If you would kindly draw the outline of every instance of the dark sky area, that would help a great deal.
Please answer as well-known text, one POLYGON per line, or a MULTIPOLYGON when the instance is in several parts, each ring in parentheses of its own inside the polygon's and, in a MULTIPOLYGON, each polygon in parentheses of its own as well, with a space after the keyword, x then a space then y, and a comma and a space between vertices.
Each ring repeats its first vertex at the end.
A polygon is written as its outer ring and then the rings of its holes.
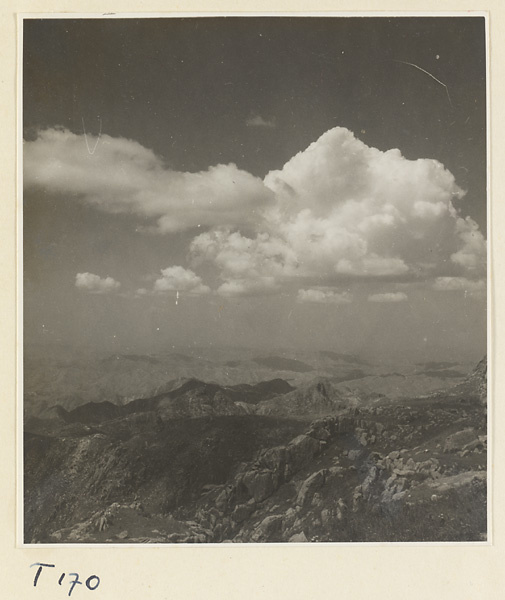
POLYGON ((31 20, 25 22, 24 113, 25 135, 41 127, 62 125, 77 133, 82 132, 82 117, 90 131, 98 132, 97 116, 102 117, 104 133, 135 140, 163 157, 171 167, 180 170, 199 170, 220 162, 232 162, 260 177, 283 164, 333 125, 347 127, 366 143, 382 150, 399 147, 406 158, 437 158, 457 177, 458 183, 475 197, 464 199, 465 207, 483 228, 485 221, 485 192, 486 107, 484 18, 230 18, 147 19, 31 20), (264 132, 243 127, 251 114, 274 115, 282 135, 265 137, 264 132), (395 61, 416 63, 446 84, 450 92, 451 107, 444 88, 415 68, 395 61))
POLYGON ((28 19, 24 21, 23 130, 25 145, 24 240, 26 341, 94 344, 96 348, 219 343, 273 347, 279 345, 399 354, 479 356, 486 348, 485 269, 480 258, 486 231, 486 65, 484 18, 317 17, 219 18, 70 19, 28 19), (453 183, 438 173, 412 166, 417 159, 438 160, 455 179, 453 183), (353 237, 340 245, 321 232, 327 223, 335 238, 353 237), (324 254, 302 244, 320 239, 324 254), (403 158, 380 158, 390 149, 398 149, 403 158), (212 173, 208 168, 233 163, 237 170, 219 169, 212 173), (338 127, 350 131, 356 139, 338 133, 326 134, 338 127), (236 185, 239 205, 226 199, 236 185), (198 202, 213 197, 212 211, 198 202))

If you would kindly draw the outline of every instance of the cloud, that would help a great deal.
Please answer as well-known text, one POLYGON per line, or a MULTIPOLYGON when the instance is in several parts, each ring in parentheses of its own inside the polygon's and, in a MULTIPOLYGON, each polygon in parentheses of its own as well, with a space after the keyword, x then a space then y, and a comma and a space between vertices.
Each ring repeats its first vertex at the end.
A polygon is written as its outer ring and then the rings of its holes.
POLYGON ((332 285, 343 277, 404 279, 408 277, 426 280, 435 276, 461 276, 468 271, 476 273, 485 270, 486 242, 472 218, 461 218, 454 204, 465 194, 457 185, 452 174, 437 161, 428 159, 406 160, 397 149, 384 152, 367 146, 345 128, 335 128, 325 133, 304 151, 297 154, 279 170, 270 172, 263 181, 276 199, 262 208, 263 219, 256 223, 254 233, 246 235, 232 228, 216 228, 195 238, 191 245, 191 254, 197 263, 208 260, 218 268, 223 279, 273 277, 280 284, 291 279, 312 277, 327 285, 332 285))
POLYGON ((453 203, 465 194, 457 185, 452 174, 437 161, 428 159, 406 160, 396 148, 385 152, 367 146, 345 128, 335 128, 325 133, 304 151, 297 154, 280 170, 269 172, 264 182, 275 194, 276 204, 267 210, 269 223, 277 224, 278 229, 299 257, 304 257, 305 266, 328 272, 328 262, 335 266, 337 272, 359 276, 365 274, 381 276, 420 271, 426 263, 434 263, 441 269, 448 261, 455 268, 482 268, 486 254, 485 241, 473 219, 460 219, 453 203))
POLYGON ((405 301, 409 300, 406 294, 402 292, 390 292, 388 293, 381 293, 373 294, 368 296, 368 302, 385 303, 396 303, 405 301))
POLYGON ((457 234, 463 244, 458 251, 451 255, 451 261, 461 266, 465 269, 469 271, 485 272, 486 262, 486 247, 484 237, 478 229, 477 225, 471 218, 467 217, 466 219, 458 218, 456 225, 457 234))
MULTIPOLYGON (((95 155, 88 154, 83 137, 60 128, 42 131, 34 142, 25 142, 25 185, 43 187, 52 192, 74 196, 105 211, 137 215, 141 224, 148 220, 152 231, 168 234, 200 225, 202 233, 191 240, 189 256, 191 266, 196 269, 205 263, 215 269, 219 280, 218 293, 226 296, 268 293, 294 283, 332 287, 353 278, 401 281, 431 281, 438 277, 468 277, 473 280, 484 277, 486 264, 486 240, 473 219, 460 215, 456 204, 465 195, 451 173, 438 161, 429 159, 407 160, 397 148, 384 152, 363 143, 345 128, 337 127, 326 132, 306 149, 292 157, 281 169, 269 172, 263 181, 231 164, 215 166, 198 173, 175 172, 167 168, 153 152, 130 140, 101 136, 95 155)), ((261 117, 253 116, 258 125, 261 117)))
POLYGON ((261 295, 267 295, 273 293, 278 290, 278 285, 273 277, 263 277, 256 279, 250 279, 244 278, 226 280, 217 290, 217 294, 221 296, 230 298, 235 297, 239 297, 261 295))
POLYGON ((360 261, 354 263, 347 259, 343 259, 339 260, 336 266, 337 273, 354 275, 371 276, 378 277, 396 275, 401 275, 408 272, 409 268, 402 259, 396 258, 380 257, 374 254, 365 257, 360 261))
MULTIPOLYGON (((201 277, 197 276, 192 270, 186 269, 181 266, 172 266, 161 271, 162 277, 156 280, 153 288, 154 292, 185 292, 191 295, 202 295, 210 292, 210 288, 202 283, 201 277)), ((142 291, 138 289, 137 293, 142 296, 142 291)))
POLYGON ((140 288, 135 291, 134 296, 136 298, 141 298, 147 296, 151 294, 151 292, 145 288, 140 288))
POLYGON ((433 289, 444 292, 461 291, 465 292, 465 294, 480 295, 484 295, 486 291, 486 284, 484 279, 476 280, 470 280, 464 277, 440 277, 435 279, 433 285, 433 289))
POLYGON ((259 115, 252 115, 246 120, 246 124, 248 127, 271 128, 276 128, 276 122, 275 118, 265 119, 259 115))
POLYGON ((79 289, 87 291, 91 293, 100 294, 105 294, 117 291, 120 286, 119 282, 110 277, 102 278, 97 275, 86 272, 84 273, 76 273, 75 286, 79 289))
MULTIPOLYGON (((257 177, 239 169, 233 164, 212 166, 206 171, 194 173, 173 171, 167 168, 160 157, 134 141, 102 135, 94 154, 89 154, 84 136, 74 134, 67 130, 54 128, 40 131, 36 140, 24 143, 24 184, 26 189, 37 187, 61 194, 71 195, 106 212, 131 214, 152 220, 154 231, 165 233, 181 231, 198 226, 223 226, 235 227, 254 224, 259 219, 259 210, 272 200, 272 194, 257 177)), ((96 139, 88 135, 90 145, 94 146, 96 139)))
POLYGON ((295 275, 297 267, 297 259, 295 254, 286 242, 278 237, 265 232, 259 234, 254 238, 247 237, 238 232, 231 232, 227 230, 216 230, 199 235, 194 238, 190 246, 190 252, 197 264, 209 260, 217 266, 223 279, 256 279, 264 277, 274 277, 278 279, 284 276, 295 275))
POLYGON ((300 289, 297 296, 297 301, 301 303, 337 304, 348 304, 352 302, 352 295, 348 292, 343 292, 339 293, 331 290, 309 289, 306 290, 300 289))

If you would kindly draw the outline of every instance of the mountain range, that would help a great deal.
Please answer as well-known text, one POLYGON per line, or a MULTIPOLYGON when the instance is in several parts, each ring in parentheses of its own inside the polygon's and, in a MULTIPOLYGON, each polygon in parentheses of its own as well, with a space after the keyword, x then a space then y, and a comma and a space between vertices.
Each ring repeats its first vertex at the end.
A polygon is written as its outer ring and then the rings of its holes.
POLYGON ((25 420, 24 464, 25 480, 25 542, 117 542, 141 543, 297 541, 407 541, 484 539, 486 532, 486 363, 484 359, 465 379, 445 390, 402 399, 352 388, 336 379, 318 376, 297 386, 278 378, 252 384, 221 385, 192 379, 170 383, 162 393, 121 403, 105 401, 81 404, 69 410, 59 404, 49 411, 51 418, 30 417, 25 420))

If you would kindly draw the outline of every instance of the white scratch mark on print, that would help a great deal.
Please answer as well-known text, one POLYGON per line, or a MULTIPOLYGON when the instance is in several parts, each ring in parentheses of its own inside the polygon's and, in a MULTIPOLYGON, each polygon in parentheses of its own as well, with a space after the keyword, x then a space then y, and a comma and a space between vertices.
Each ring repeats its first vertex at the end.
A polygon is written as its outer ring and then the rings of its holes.
POLYGON ((83 129, 85 140, 86 146, 89 154, 92 155, 95 153, 97 147, 101 137, 102 129, 102 121, 100 117, 99 118, 98 116, 100 125, 99 126, 99 131, 97 139, 92 149, 90 148, 85 127, 84 117, 81 118, 82 121, 83 129))
POLYGON ((452 109, 453 107, 452 102, 449 93, 448 86, 438 79, 432 74, 426 70, 416 64, 405 61, 399 60, 394 60, 394 62, 396 62, 414 67, 415 68, 426 74, 434 80, 445 88, 449 103, 451 107, 452 109))

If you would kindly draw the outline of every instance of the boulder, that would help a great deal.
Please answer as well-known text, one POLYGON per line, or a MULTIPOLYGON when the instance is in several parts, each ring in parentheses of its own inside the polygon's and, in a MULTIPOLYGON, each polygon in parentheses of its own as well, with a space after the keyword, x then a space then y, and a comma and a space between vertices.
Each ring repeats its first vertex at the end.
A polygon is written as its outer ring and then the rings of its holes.
POLYGON ((347 509, 347 506, 344 501, 343 498, 339 498, 339 499, 336 504, 336 508, 335 515, 338 520, 342 520, 344 513, 347 509))
POLYGON ((315 492, 323 486, 325 482, 326 476, 326 470, 323 469, 313 474, 304 481, 301 486, 296 499, 296 504, 299 506, 304 506, 310 502, 315 492))
POLYGON ((468 471, 451 476, 441 477, 437 480, 428 483, 428 485, 439 493, 446 493, 453 490, 476 483, 482 482, 486 483, 486 472, 478 471, 468 471))
POLYGON ((332 512, 328 509, 323 509, 321 512, 321 522, 324 527, 327 527, 330 523, 333 517, 332 512))
POLYGON ((254 505, 248 504, 243 504, 237 505, 233 512, 231 516, 232 520, 237 523, 240 523, 248 519, 254 510, 254 505))
POLYGON ((277 478, 271 470, 264 470, 258 471, 252 470, 245 473, 242 478, 242 483, 248 491, 249 495, 253 497, 256 502, 261 502, 270 496, 276 489, 277 478))
POLYGON ((308 542, 308 540, 304 532, 302 531, 291 536, 288 541, 290 542, 299 543, 303 543, 308 542))
POLYGON ((352 500, 352 508, 353 512, 357 512, 359 508, 359 506, 362 502, 363 500, 363 496, 362 489, 361 485, 357 485, 353 493, 352 500))
POLYGON ((487 440, 482 441, 484 440, 480 439, 484 436, 479 436, 479 438, 477 438, 464 446, 464 450, 467 454, 468 453, 473 451, 478 453, 483 452, 487 445, 487 440))
POLYGON ((443 449, 445 453, 457 452, 464 449, 464 447, 478 440, 478 436, 473 428, 469 428, 455 433, 447 437, 443 449))
POLYGON ((381 422, 380 424, 379 422, 375 424, 375 429, 378 436, 382 435, 385 429, 385 427, 381 422))
POLYGON ((361 450, 356 449, 354 450, 350 450, 348 453, 348 458, 353 461, 357 459, 360 455, 361 454, 361 450))
POLYGON ((405 466, 407 467, 405 468, 412 470, 416 470, 417 464, 413 459, 411 456, 407 461, 405 466))
POLYGON ((288 452, 289 462, 292 472, 295 472, 308 463, 320 452, 321 447, 320 442, 312 437, 302 434, 291 441, 286 448, 288 452))
POLYGON ((258 460, 258 461, 261 466, 273 471, 275 471, 279 473, 283 472, 287 461, 288 455, 287 451, 285 446, 278 446, 266 450, 262 452, 258 460))
POLYGON ((341 476, 344 474, 345 470, 343 467, 339 466, 333 466, 328 469, 328 477, 334 477, 341 476))
POLYGON ((358 438, 358 442, 363 446, 367 446, 368 442, 367 436, 365 432, 364 432, 360 434, 358 438))
POLYGON ((215 501, 215 505, 218 510, 222 511, 226 510, 226 509, 228 505, 230 495, 230 491, 228 489, 224 488, 219 494, 216 499, 215 501))
POLYGON ((363 481, 362 486, 362 492, 366 495, 369 491, 370 487, 377 477, 378 470, 377 470, 376 466, 371 466, 368 470, 367 474, 363 481))
POLYGON ((283 519, 283 515, 272 515, 263 519, 259 525, 255 529, 251 536, 252 541, 257 542, 263 541, 267 541, 273 536, 280 533, 282 529, 283 519))
POLYGON ((319 423, 314 423, 311 427, 308 433, 309 436, 322 441, 327 441, 331 438, 331 434, 328 428, 319 423))

